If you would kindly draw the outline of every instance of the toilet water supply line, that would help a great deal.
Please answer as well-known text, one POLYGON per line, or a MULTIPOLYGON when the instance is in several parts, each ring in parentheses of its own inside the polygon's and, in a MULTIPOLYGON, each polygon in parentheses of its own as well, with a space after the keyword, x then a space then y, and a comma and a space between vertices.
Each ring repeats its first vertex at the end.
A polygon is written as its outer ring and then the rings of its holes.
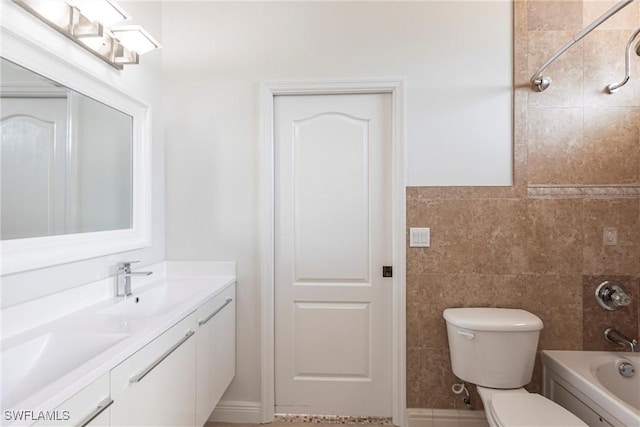
POLYGON ((471 401, 469 392, 464 382, 460 382, 462 383, 454 383, 452 386, 452 391, 456 394, 462 394, 463 392, 467 395, 463 399, 463 401, 467 409, 472 410, 474 409, 472 404, 471 401))

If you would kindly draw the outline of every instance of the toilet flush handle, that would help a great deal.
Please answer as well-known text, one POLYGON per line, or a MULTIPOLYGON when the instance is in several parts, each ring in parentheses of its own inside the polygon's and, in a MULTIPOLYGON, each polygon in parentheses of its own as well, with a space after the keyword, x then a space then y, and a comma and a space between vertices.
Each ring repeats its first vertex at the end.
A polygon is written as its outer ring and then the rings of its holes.
POLYGON ((458 334, 463 336, 469 340, 471 340, 475 338, 475 334, 473 334, 473 333, 461 330, 458 330, 457 332, 458 334))

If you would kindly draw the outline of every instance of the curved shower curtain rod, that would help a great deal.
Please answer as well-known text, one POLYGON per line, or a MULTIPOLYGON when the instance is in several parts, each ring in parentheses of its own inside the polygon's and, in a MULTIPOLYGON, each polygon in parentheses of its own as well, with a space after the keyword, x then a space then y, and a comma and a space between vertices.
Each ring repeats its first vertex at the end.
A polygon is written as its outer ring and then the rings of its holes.
MULTIPOLYGON (((543 71, 567 50, 608 19, 635 0, 622 0, 573 37, 573 39, 568 42, 563 46, 548 60, 543 64, 531 78, 530 81, 534 89, 541 92, 547 89, 551 83, 551 78, 546 76, 542 76, 543 71)), ((632 44, 633 40, 628 43, 632 44)), ((621 87, 626 81, 620 85, 621 87)))
MULTIPOLYGON (((633 47, 633 43, 640 33, 640 28, 638 28, 632 35, 627 44, 625 52, 625 76, 622 82, 615 84, 611 84, 606 87, 607 93, 611 94, 617 91, 621 87, 625 85, 628 81, 630 77, 631 63, 630 65, 631 57, 631 51, 633 47)), ((636 53, 640 56, 640 43, 639 41, 635 48, 636 53)))

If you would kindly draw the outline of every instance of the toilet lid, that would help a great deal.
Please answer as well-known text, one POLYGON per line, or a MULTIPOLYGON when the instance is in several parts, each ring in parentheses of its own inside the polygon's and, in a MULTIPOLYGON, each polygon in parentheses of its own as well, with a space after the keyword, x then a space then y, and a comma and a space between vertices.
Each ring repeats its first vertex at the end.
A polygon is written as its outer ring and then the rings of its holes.
POLYGON ((492 395, 491 410, 500 426, 505 427, 587 427, 587 425, 574 415, 562 407, 538 394, 530 393, 501 393, 492 395))

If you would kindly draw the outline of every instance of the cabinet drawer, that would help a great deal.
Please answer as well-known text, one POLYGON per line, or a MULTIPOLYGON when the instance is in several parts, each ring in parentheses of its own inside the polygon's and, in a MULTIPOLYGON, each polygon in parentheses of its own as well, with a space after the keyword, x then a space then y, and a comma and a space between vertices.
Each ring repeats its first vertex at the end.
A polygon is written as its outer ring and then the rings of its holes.
POLYGON ((111 410, 111 424, 115 426, 195 426, 195 361, 196 341, 193 335, 196 330, 196 316, 194 312, 130 357, 111 371, 111 395, 115 402, 111 410))
POLYGON ((110 397, 109 386, 109 374, 107 373, 64 402, 53 411, 51 420, 39 421, 33 426, 43 427, 64 426, 89 426, 93 427, 110 425, 110 407, 113 402, 110 397))

